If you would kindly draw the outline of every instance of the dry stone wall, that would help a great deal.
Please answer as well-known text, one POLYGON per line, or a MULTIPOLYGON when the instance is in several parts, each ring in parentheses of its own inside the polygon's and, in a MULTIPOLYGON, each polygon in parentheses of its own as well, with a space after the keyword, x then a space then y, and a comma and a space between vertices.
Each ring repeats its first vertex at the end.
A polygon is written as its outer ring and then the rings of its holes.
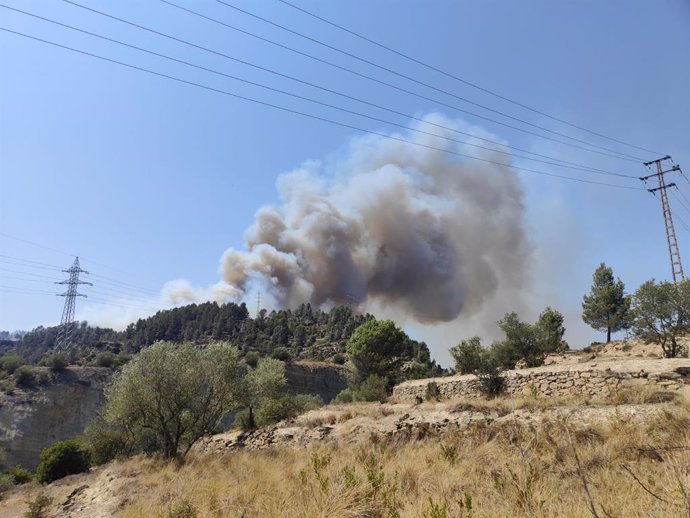
MULTIPOLYGON (((514 396, 533 396, 566 397, 580 396, 607 398, 626 388, 647 386, 656 387, 662 390, 675 391, 690 385, 690 359, 636 360, 609 362, 590 362, 579 364, 560 366, 552 366, 508 371, 504 374, 506 394, 514 396)), ((453 377, 418 380, 402 383, 394 388, 393 398, 398 401, 413 401, 418 397, 425 398, 428 382, 436 382, 441 398, 466 397, 481 397, 477 378, 473 375, 458 375, 453 377)))

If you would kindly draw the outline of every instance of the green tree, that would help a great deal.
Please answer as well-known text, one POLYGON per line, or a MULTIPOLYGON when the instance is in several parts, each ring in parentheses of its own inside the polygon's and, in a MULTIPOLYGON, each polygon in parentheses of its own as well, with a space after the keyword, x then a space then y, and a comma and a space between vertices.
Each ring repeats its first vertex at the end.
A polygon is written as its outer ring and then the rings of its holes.
POLYGON ((564 351, 569 349, 568 344, 563 339, 565 333, 564 318, 560 312, 548 307, 540 314, 535 326, 535 330, 542 353, 547 354, 564 351))
POLYGON ((690 279, 674 284, 665 281, 656 284, 653 280, 645 282, 635 293, 632 300, 633 330, 635 334, 646 342, 652 342, 659 343, 666 357, 671 358, 687 354, 687 350, 678 341, 679 336, 690 334, 690 279))
POLYGON ((240 403, 242 391, 242 380, 239 351, 234 347, 220 343, 211 345, 204 349, 199 349, 190 344, 178 345, 166 342, 159 342, 144 349, 124 367, 106 392, 105 420, 110 424, 126 430, 136 438, 141 440, 148 435, 154 437, 157 448, 167 457, 184 456, 198 439, 214 430, 223 416, 240 403))
POLYGON ((359 326, 352 335, 347 344, 347 351, 353 364, 357 370, 359 380, 364 380, 373 374, 395 380, 400 377, 400 369, 406 359, 411 359, 412 349, 412 343, 408 336, 390 320, 382 321, 370 320, 359 326))
POLYGON ((455 362, 455 370, 463 374, 468 374, 473 373, 478 370, 481 364, 482 357, 487 351, 481 346, 481 337, 475 336, 465 340, 461 341, 461 343, 451 348, 449 351, 455 362))
POLYGON ((606 331, 607 343, 611 342, 611 333, 630 328, 629 312, 630 306, 630 298, 625 295, 625 284, 619 279, 614 279, 613 270, 602 262, 593 275, 593 281, 590 293, 584 296, 582 305, 583 311, 582 315, 583 321, 598 331, 606 331))
POLYGON ((497 323, 506 336, 504 340, 492 344, 491 351, 492 356, 500 367, 510 369, 514 368, 516 364, 519 360, 524 360, 528 367, 533 367, 541 364, 544 353, 535 325, 521 321, 517 313, 513 312, 505 315, 503 319, 497 323))

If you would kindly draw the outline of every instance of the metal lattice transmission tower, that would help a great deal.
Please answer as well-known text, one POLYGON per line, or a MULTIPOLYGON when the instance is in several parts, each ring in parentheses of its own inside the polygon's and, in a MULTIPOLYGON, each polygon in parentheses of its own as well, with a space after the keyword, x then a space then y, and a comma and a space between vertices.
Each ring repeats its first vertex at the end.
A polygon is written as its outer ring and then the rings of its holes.
POLYGON ((657 191, 660 193, 668 246, 671 264, 673 282, 676 283, 685 279, 679 248, 670 206, 668 199, 667 188, 676 187, 675 183, 666 183, 664 175, 673 172, 679 172, 681 168, 677 165, 673 165, 670 169, 664 170, 662 163, 668 161, 672 161, 669 155, 653 161, 643 163, 649 170, 654 164, 656 171, 649 175, 639 178, 645 182, 652 178, 658 179, 658 187, 647 189, 655 196, 657 191))
POLYGON ((69 268, 61 271, 69 274, 69 278, 63 281, 59 281, 54 284, 67 285, 67 291, 56 296, 65 297, 65 304, 63 310, 56 346, 57 349, 66 349, 71 345, 71 341, 74 324, 74 317, 77 297, 82 297, 86 298, 87 296, 78 292, 78 285, 87 285, 92 286, 92 283, 78 279, 81 273, 89 274, 88 271, 81 269, 78 256, 76 257, 73 265, 69 268))

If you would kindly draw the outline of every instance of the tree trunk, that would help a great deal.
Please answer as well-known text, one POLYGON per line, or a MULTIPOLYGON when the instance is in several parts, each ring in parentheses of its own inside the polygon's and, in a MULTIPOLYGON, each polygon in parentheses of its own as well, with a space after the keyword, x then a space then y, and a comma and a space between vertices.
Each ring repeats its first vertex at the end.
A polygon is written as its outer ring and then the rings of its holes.
POLYGON ((607 344, 610 343, 611 339, 611 327, 608 327, 607 330, 607 344))

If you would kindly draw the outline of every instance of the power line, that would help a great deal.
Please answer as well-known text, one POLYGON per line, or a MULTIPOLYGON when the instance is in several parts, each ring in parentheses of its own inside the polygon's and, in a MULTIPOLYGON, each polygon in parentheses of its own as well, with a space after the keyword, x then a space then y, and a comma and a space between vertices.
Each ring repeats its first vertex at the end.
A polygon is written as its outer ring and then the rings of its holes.
MULTIPOLYGON (((443 89, 438 88, 430 84, 384 66, 346 51, 300 32, 241 8, 223 0, 215 0, 220 4, 279 28, 290 33, 347 56, 395 75, 467 103, 516 121, 529 126, 537 128, 543 131, 587 145, 598 149, 603 150, 627 157, 639 162, 643 160, 632 155, 601 146, 555 131, 508 114, 462 97, 443 89)), ((491 120, 477 114, 472 115, 489 120, 491 120)), ((499 124, 505 124, 498 121, 492 120, 490 121, 499 124)), ((75 3, 71 0, 62 0, 69 3, 75 3)), ((527 131, 518 128, 514 128, 523 131, 527 131)))
MULTIPOLYGON (((639 177, 594 168, 574 163, 557 163, 552 161, 566 162, 553 157, 548 157, 552 162, 514 154, 500 149, 492 148, 422 130, 402 124, 372 116, 335 105, 317 100, 236 76, 160 53, 70 25, 32 13, 0 4, 0 7, 4 7, 23 14, 79 32, 146 53, 248 84, 323 106, 379 122, 409 130, 415 132, 444 139, 449 141, 511 156, 515 158, 533 161, 553 166, 585 171, 597 174, 635 179, 639 177)), ((468 135, 475 136, 441 125, 430 123, 423 119, 390 109, 338 92, 289 76, 277 73, 279 75, 339 95, 385 110, 426 123, 443 127, 452 131, 468 135)), ((494 141, 490 141, 500 146, 513 148, 494 141)), ((222 54, 225 57, 234 58, 222 54)))
POLYGON ((638 146, 594 131, 567 121, 549 114, 525 104, 497 93, 489 89, 450 73, 383 44, 316 14, 285 0, 277 0, 290 7, 337 28, 415 63, 446 76, 485 93, 558 122, 591 134, 626 146, 657 155, 661 155, 661 153, 638 146))
POLYGON ((400 137, 362 128, 330 119, 244 96, 156 71, 71 47, 3 27, 0 27, 3 31, 87 56, 150 74, 232 97, 238 99, 244 100, 268 107, 343 127, 420 147, 499 166, 510 168, 520 171, 563 179, 577 182, 631 190, 645 190, 641 188, 577 178, 516 166, 510 164, 482 158, 447 149, 416 142, 400 137))
MULTIPOLYGON (((582 150, 613 158, 639 163, 643 160, 630 156, 618 156, 622 153, 612 150, 613 154, 588 148, 543 135, 474 113, 444 102, 401 87, 392 83, 386 82, 341 66, 333 64, 324 60, 319 60, 351 73, 394 89, 467 114, 519 131, 541 138, 582 150)), ((244 64, 272 73, 304 83, 306 82, 239 59, 203 46, 195 44, 185 40, 118 17, 78 3, 71 0, 62 0, 65 2, 76 7, 98 14, 170 39, 244 64)), ((191 10, 181 7, 166 0, 161 0, 168 4, 194 14, 198 14, 191 10)), ((234 29, 234 28, 211 18, 199 15, 203 17, 234 29)))

